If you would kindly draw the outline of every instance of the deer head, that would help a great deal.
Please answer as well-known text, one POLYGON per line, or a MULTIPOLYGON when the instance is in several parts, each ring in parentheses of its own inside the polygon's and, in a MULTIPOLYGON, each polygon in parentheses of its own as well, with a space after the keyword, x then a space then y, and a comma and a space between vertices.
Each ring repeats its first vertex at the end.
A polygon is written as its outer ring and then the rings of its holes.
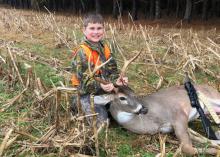
POLYGON ((141 101, 138 98, 132 89, 127 86, 120 86, 122 87, 118 87, 118 91, 115 95, 113 101, 112 100, 111 105, 117 106, 116 107, 118 111, 121 111, 134 114, 146 114, 148 110, 147 109, 147 108, 143 106, 141 101))

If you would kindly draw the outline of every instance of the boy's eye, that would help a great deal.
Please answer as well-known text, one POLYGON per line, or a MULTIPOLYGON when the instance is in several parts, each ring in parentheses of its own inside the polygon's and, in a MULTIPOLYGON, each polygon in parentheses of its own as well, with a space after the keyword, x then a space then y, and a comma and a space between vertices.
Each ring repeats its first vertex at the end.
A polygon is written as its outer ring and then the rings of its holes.
POLYGON ((102 30, 104 28, 102 27, 89 27, 89 30, 102 30))
POLYGON ((98 27, 97 30, 101 30, 102 28, 103 27, 98 27))
POLYGON ((90 30, 95 30, 95 28, 94 27, 90 27, 90 30))

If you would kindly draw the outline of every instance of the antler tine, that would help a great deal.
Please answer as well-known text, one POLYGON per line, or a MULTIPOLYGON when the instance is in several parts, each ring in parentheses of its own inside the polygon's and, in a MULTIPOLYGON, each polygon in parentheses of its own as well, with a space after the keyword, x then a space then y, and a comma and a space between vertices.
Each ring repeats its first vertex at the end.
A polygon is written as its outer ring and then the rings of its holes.
MULTIPOLYGON (((102 67, 106 65, 112 58, 112 57, 110 58, 105 62, 100 65, 97 66, 97 61, 95 67, 92 72, 91 67, 89 62, 88 60, 88 66, 90 77, 91 78, 93 77, 95 80, 99 82, 104 84, 108 84, 109 82, 100 78, 96 77, 94 77, 95 73, 102 67)), ((121 72, 120 76, 124 76, 127 68, 129 64, 133 61, 141 54, 142 50, 142 48, 134 57, 128 60, 127 58, 126 60, 126 58, 121 51, 119 51, 123 58, 124 62, 124 64, 121 70, 121 72)), ((91 56, 91 53, 89 56, 89 60, 90 60, 91 56)))
POLYGON ((112 58, 113 57, 110 58, 105 62, 98 66, 95 66, 94 70, 92 72, 92 76, 94 76, 94 75, 99 69, 107 64, 112 58))
POLYGON ((100 65, 98 66, 97 67, 97 63, 96 61, 95 67, 92 72, 90 64, 90 62, 89 62, 91 58, 91 54, 90 53, 88 63, 88 67, 90 78, 93 78, 97 81, 104 84, 108 84, 109 82, 100 78, 96 77, 94 77, 95 73, 102 67, 106 65, 112 58, 111 56, 107 61, 106 61, 100 65))
POLYGON ((133 61, 141 54, 142 50, 142 48, 134 57, 128 60, 126 58, 122 52, 119 53, 122 55, 122 56, 124 60, 124 64, 121 70, 121 72, 120 76, 124 77, 122 76, 124 76, 126 71, 129 64, 133 61))

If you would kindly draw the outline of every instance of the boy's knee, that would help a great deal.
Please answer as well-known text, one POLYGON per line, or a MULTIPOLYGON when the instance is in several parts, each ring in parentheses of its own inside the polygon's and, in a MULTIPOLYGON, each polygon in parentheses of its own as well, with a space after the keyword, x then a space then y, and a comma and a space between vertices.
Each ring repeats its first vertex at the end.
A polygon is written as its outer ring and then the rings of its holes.
MULTIPOLYGON (((88 123, 90 124, 88 125, 92 125, 93 117, 88 115, 90 115, 93 114, 91 110, 91 108, 89 96, 82 96, 80 99, 80 103, 82 111, 86 116, 87 114, 87 118, 86 118, 88 123)), ((102 124, 107 122, 106 121, 108 120, 108 114, 107 110, 105 106, 102 106, 95 104, 95 113, 97 113, 96 119, 97 123, 97 127, 98 127, 102 124)), ((78 113, 77 104, 77 96, 73 96, 72 98, 72 102, 71 109, 73 113, 78 113)))

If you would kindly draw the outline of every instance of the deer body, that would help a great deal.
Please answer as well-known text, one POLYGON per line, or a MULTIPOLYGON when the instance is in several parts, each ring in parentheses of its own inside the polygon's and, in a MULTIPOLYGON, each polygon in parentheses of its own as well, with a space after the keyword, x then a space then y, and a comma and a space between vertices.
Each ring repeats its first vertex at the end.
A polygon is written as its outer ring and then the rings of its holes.
MULTIPOLYGON (((159 132, 166 133, 171 132, 173 129, 182 146, 182 151, 188 154, 192 155, 203 152, 193 147, 188 132, 188 122, 198 117, 199 115, 196 110, 197 109, 191 107, 190 101, 187 93, 184 86, 175 86, 164 89, 149 95, 137 97, 133 91, 129 87, 125 86, 119 87, 114 90, 115 94, 109 95, 108 100, 111 101, 110 112, 115 120, 121 125, 125 128, 133 132, 141 134, 154 134, 159 132)), ((216 111, 220 111, 220 95, 216 90, 209 86, 205 85, 195 85, 196 91, 202 93, 207 99, 216 111)), ((124 77, 128 65, 140 55, 141 51, 132 58, 128 60, 119 50, 124 60, 124 64, 121 70, 120 78, 124 77)), ((101 79, 94 76, 95 72, 101 67, 105 65, 108 61, 101 65, 94 68, 93 73, 90 69, 91 76, 97 81, 104 84, 108 84, 109 82, 101 79)), ((217 150, 209 149, 209 154, 216 154, 217 150)))
MULTIPOLYGON (((188 129, 188 122, 198 117, 199 116, 195 108, 192 108, 186 91, 183 86, 173 86, 159 91, 149 95, 138 97, 136 98, 134 94, 123 90, 124 96, 115 97, 110 106, 110 111, 114 119, 121 125, 125 128, 133 132, 140 134, 154 134, 159 132, 166 133, 174 131, 177 137, 183 145, 182 150, 189 154, 196 154, 196 149, 192 145, 190 138, 187 131, 188 129), (147 110, 146 114, 137 114, 137 110, 141 109, 141 105, 147 110)), ((214 106, 215 110, 220 108, 220 94, 216 90, 209 86, 205 85, 195 85, 196 90, 204 94, 210 102, 214 106)))

